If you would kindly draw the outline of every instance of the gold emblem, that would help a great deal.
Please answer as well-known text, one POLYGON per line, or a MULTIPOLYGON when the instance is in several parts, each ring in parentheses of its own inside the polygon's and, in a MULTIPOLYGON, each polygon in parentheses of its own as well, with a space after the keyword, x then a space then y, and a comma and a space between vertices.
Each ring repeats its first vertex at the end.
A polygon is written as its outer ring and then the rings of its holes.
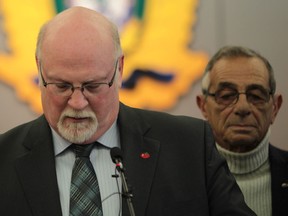
MULTIPOLYGON (((123 87, 120 91, 120 100, 129 105, 136 107, 162 110, 171 108, 176 104, 179 97, 185 95, 195 81, 201 76, 208 59, 205 53, 191 50, 189 46, 193 41, 194 36, 193 28, 196 23, 196 13, 198 0, 183 0, 175 2, 175 0, 140 0, 136 1, 128 0, 121 0, 124 12, 117 11, 118 17, 114 16, 115 20, 120 21, 119 26, 123 50, 125 55, 125 62, 123 78, 123 87)), ((60 9, 55 7, 53 0, 30 0, 29 4, 25 1, 12 1, 0 0, 0 13, 3 18, 0 22, 0 33, 5 35, 4 45, 7 49, 0 50, 0 79, 14 88, 20 99, 28 103, 35 112, 42 113, 40 94, 37 82, 37 70, 34 57, 36 39, 39 29, 43 23, 54 16, 60 9)), ((93 3, 97 10, 101 9, 100 1, 94 0, 93 3)), ((56 1, 60 6, 65 9, 64 2, 56 1)), ((84 1, 73 1, 79 3, 84 2, 88 5, 89 0, 84 1)), ((105 0, 111 3, 106 5, 114 5, 113 1, 105 0)))
POLYGON ((120 93, 120 100, 127 104, 136 107, 162 110, 171 108, 176 104, 179 97, 185 95, 195 80, 201 77, 209 57, 203 52, 196 52, 190 49, 189 46, 193 39, 193 28, 196 23, 196 13, 198 0, 183 0, 175 2, 175 0, 167 0, 163 1, 157 0, 146 0, 143 6, 144 10, 142 19, 132 18, 123 29, 121 38, 126 60, 124 67, 124 87, 120 93))
POLYGON ((7 47, 7 51, 0 52, 0 80, 13 88, 18 96, 22 101, 27 102, 34 111, 38 113, 42 111, 40 99, 40 93, 37 78, 37 70, 35 62, 35 51, 36 39, 39 29, 43 23, 55 15, 54 5, 51 4, 51 0, 30 0, 29 3, 26 1, 4 0, 0 0, 0 13, 2 18, 0 21, 0 32, 5 35, 3 43, 7 47))

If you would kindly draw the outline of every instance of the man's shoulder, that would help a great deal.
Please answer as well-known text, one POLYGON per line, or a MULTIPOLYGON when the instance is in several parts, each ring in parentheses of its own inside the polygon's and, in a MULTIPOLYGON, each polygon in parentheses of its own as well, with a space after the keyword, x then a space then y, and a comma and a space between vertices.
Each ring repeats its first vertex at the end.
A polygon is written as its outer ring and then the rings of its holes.
POLYGON ((15 127, 0 135, 0 156, 1 160, 5 160, 6 157, 6 160, 9 154, 9 161, 11 158, 15 158, 23 154, 31 147, 32 143, 41 139, 45 140, 46 135, 48 130, 49 133, 49 126, 44 116, 42 116, 32 121, 25 123, 15 127))
POLYGON ((35 128, 35 130, 36 130, 40 129, 40 125, 46 121, 44 116, 40 116, 39 118, 33 120, 19 125, 7 131, 0 135, 0 145, 4 142, 6 143, 7 141, 11 142, 14 140, 20 139, 27 135, 27 133, 32 129, 30 128, 35 128))
POLYGON ((287 150, 281 149, 275 146, 276 145, 269 144, 269 157, 270 161, 272 161, 283 162, 288 163, 288 152, 287 150))
POLYGON ((172 123, 187 124, 194 124, 199 125, 206 124, 206 121, 202 119, 184 115, 175 115, 167 112, 152 110, 135 108, 124 105, 123 107, 122 105, 122 111, 125 110, 125 112, 129 112, 129 116, 131 114, 136 116, 140 119, 142 119, 146 120, 150 122, 160 123, 164 123, 166 124, 170 122, 172 123))

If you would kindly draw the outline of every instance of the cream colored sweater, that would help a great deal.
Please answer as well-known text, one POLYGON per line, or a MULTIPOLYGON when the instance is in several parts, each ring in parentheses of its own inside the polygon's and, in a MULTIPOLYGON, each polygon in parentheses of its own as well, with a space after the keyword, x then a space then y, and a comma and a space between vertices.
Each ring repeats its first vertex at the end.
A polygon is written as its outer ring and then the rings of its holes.
POLYGON ((268 156, 269 145, 270 129, 265 137, 257 148, 250 152, 244 153, 237 153, 231 152, 223 148, 216 144, 218 150, 226 159, 229 167, 243 193, 245 200, 247 204, 257 215, 262 216, 272 216, 271 190, 271 183, 270 166, 268 156))

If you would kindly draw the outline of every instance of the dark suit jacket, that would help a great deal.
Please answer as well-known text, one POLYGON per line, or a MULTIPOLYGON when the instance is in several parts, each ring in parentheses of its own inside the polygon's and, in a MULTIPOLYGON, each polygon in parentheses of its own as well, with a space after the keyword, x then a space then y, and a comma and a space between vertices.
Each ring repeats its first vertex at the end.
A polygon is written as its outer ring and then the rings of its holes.
MULTIPOLYGON (((121 104, 118 122, 120 130, 121 145, 128 183, 133 187, 133 202, 136 216, 183 216, 234 215, 255 215, 244 203, 243 197, 223 158, 216 152, 210 128, 204 121, 186 117, 174 117, 170 115, 140 110, 127 107, 121 104), (150 158, 145 159, 139 156, 144 152, 150 153, 150 158)), ((43 116, 33 121, 17 127, 0 136, 0 216, 61 216, 61 208, 59 199, 51 132, 46 120, 43 116)), ((127 206, 124 199, 123 204, 123 215, 129 215, 127 206)))
POLYGON ((288 152, 286 151, 281 150, 271 145, 269 147, 269 158, 271 170, 272 195, 272 208, 273 216, 287 216, 288 214, 288 187, 283 187, 282 184, 286 182, 288 186, 288 152))

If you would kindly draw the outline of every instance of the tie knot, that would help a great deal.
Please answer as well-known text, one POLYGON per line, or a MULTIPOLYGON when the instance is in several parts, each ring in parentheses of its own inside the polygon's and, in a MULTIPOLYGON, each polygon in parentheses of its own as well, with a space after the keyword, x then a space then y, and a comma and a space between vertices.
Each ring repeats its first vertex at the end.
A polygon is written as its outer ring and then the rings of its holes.
POLYGON ((77 144, 72 144, 72 148, 77 158, 78 157, 89 157, 94 145, 94 143, 90 144, 86 144, 84 145, 82 144, 83 145, 77 144))

